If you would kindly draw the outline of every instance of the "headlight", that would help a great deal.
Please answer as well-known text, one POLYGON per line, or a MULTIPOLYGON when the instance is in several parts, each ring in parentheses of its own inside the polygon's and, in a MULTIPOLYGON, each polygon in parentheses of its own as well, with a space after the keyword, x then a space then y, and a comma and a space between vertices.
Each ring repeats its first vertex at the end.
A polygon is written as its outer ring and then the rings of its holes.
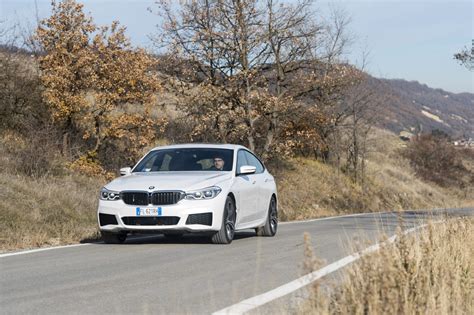
POLYGON ((198 190, 186 192, 186 199, 191 200, 202 200, 215 198, 221 191, 221 188, 216 186, 211 186, 213 187, 210 187, 198 190))
POLYGON ((100 200, 104 200, 111 201, 120 200, 120 193, 116 191, 112 191, 105 188, 102 188, 100 192, 100 200))

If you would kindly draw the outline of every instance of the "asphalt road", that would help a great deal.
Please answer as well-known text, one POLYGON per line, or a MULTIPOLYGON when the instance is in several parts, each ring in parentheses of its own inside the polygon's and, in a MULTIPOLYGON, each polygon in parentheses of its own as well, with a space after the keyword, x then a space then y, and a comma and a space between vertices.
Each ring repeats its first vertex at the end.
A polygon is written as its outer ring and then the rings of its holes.
MULTIPOLYGON (((351 254, 355 243, 363 244, 365 240, 377 241, 381 234, 392 235, 399 223, 403 222, 403 228, 411 228, 423 223, 432 216, 424 212, 405 212, 399 217, 396 213, 368 214, 305 222, 281 224, 276 236, 272 238, 260 238, 252 231, 238 233, 232 245, 211 245, 204 238, 186 237, 180 242, 170 242, 162 236, 149 236, 145 239, 131 239, 122 245, 93 244, 4 257, 0 257, 0 314, 60 314, 71 313, 84 314, 125 313, 208 314, 296 279, 302 275, 303 251, 303 232, 310 233, 316 255, 329 263, 351 254)), ((436 217, 442 214, 453 216, 474 216, 474 208, 434 211, 436 217)))

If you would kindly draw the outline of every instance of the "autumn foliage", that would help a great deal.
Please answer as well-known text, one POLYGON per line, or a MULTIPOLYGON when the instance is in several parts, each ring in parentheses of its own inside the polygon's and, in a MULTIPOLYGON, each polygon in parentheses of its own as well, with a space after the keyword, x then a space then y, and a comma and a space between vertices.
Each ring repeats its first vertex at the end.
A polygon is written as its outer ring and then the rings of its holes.
MULTIPOLYGON (((132 46, 125 33, 125 28, 116 21, 107 26, 97 26, 76 0, 52 1, 52 15, 40 22, 33 38, 40 51, 36 59, 39 69, 35 94, 41 96, 42 115, 48 117, 54 131, 51 136, 70 168, 89 174, 102 175, 121 166, 132 165, 147 147, 151 147, 161 138, 174 142, 236 143, 246 145, 267 161, 274 161, 293 156, 313 157, 328 161, 335 156, 340 160, 340 155, 332 144, 352 118, 347 101, 347 93, 363 81, 365 76, 357 68, 344 62, 343 54, 349 40, 345 30, 347 22, 343 16, 334 15, 324 22, 318 19, 309 0, 288 4, 272 1, 243 0, 239 1, 188 1, 177 4, 164 0, 158 1, 152 11, 161 16, 161 25, 154 42, 166 55, 157 56, 132 46)), ((356 168, 363 155, 354 150, 356 168)), ((351 132, 358 137, 363 133, 351 132)))
MULTIPOLYGON (((133 48, 125 34, 125 28, 114 22, 111 26, 97 27, 83 11, 83 6, 73 0, 66 0, 58 3, 52 2, 52 15, 40 23, 36 33, 36 38, 45 53, 39 58, 41 81, 44 87, 43 97, 51 110, 53 120, 63 128, 63 141, 62 150, 63 154, 77 160, 72 164, 85 170, 98 170, 91 173, 102 173, 110 152, 121 152, 130 163, 141 154, 141 149, 153 143, 156 137, 155 122, 150 117, 150 110, 160 86, 158 78, 150 71, 154 66, 154 59, 142 49, 133 48), (82 139, 84 143, 79 150, 74 151, 70 142, 74 136, 82 139)), ((162 129, 166 123, 159 120, 162 129)))

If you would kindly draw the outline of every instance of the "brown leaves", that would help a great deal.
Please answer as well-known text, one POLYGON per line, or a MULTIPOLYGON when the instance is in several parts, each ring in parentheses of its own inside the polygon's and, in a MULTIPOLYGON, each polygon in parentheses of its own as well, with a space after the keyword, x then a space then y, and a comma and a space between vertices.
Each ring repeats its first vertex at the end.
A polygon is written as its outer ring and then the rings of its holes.
POLYGON ((85 15, 82 10, 83 6, 72 0, 68 0, 58 3, 53 2, 52 15, 41 22, 35 35, 46 54, 40 58, 41 79, 44 86, 44 98, 51 108, 53 117, 56 121, 62 124, 66 132, 74 128, 86 142, 87 151, 97 153, 100 161, 100 153, 114 139, 122 143, 126 136, 131 148, 123 148, 128 159, 136 158, 139 150, 153 142, 155 138, 154 123, 149 117, 143 118, 139 113, 149 114, 148 109, 155 101, 155 96, 160 87, 158 77, 150 71, 155 67, 155 60, 143 50, 133 48, 125 33, 125 28, 115 21, 108 27, 98 27, 93 23, 92 18, 85 15), (128 113, 131 107, 135 107, 134 113, 128 113))
POLYGON ((156 43, 160 48, 167 47, 174 60, 182 60, 179 73, 176 66, 166 72, 170 75, 177 75, 189 86, 177 85, 176 93, 182 96, 182 106, 192 125, 191 140, 218 142, 235 142, 242 143, 266 158, 325 149, 327 144, 326 126, 334 121, 333 112, 326 108, 334 108, 341 98, 341 92, 358 80, 355 69, 347 65, 337 63, 337 57, 343 53, 344 23, 338 23, 337 36, 330 32, 331 27, 318 24, 311 8, 311 1, 302 1, 294 4, 280 5, 275 1, 191 1, 172 6, 170 0, 157 1, 158 13, 163 21, 156 43))

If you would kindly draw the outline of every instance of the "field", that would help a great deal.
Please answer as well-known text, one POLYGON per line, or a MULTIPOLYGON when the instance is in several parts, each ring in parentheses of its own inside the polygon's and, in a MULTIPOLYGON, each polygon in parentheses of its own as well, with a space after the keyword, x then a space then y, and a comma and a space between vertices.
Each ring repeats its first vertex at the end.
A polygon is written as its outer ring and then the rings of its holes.
MULTIPOLYGON (((377 252, 364 257, 349 267, 343 277, 342 283, 324 289, 317 283, 312 287, 310 299, 299 309, 298 313, 305 314, 472 314, 474 310, 474 289, 472 285, 474 278, 474 247, 468 244, 474 244, 474 219, 454 219, 439 223, 431 223, 420 232, 404 235, 398 232, 398 240, 393 244, 387 245, 377 252)), ((307 256, 307 261, 312 262, 317 261, 314 257, 307 256)))

